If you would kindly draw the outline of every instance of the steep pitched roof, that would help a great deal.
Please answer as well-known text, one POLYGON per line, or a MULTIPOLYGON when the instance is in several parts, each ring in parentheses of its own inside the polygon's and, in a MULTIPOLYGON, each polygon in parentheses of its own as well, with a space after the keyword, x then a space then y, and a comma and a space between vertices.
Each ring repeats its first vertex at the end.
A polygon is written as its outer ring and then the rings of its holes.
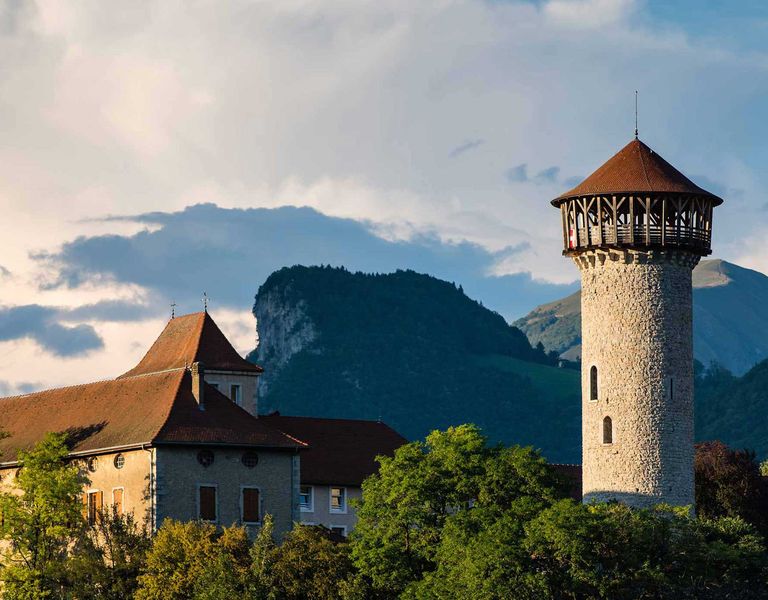
POLYGON ((635 138, 582 182, 575 187, 552 201, 553 205, 557 206, 567 198, 592 195, 643 192, 690 194, 710 197, 716 206, 722 203, 722 199, 696 185, 689 179, 639 139, 635 138))
POLYGON ((69 432, 72 452, 85 452, 145 444, 178 443, 204 444, 208 443, 281 448, 302 448, 305 444, 282 433, 257 419, 236 405, 210 385, 205 387, 205 411, 200 411, 192 394, 191 374, 186 368, 44 391, 26 395, 0 399, 0 428, 11 436, 0 441, 0 462, 15 462, 19 450, 29 449, 49 432, 69 432))
POLYGON ((259 373, 264 372, 262 368, 247 361, 238 354, 207 312, 201 312, 182 316, 171 319, 137 366, 119 377, 127 377, 178 368, 182 368, 195 362, 202 362, 208 370, 221 370, 259 373))
POLYGON ((378 465, 374 458, 379 455, 393 455, 396 449, 408 441, 385 423, 361 420, 282 416, 276 413, 258 418, 259 420, 293 437, 303 440, 309 444, 309 448, 301 454, 301 481, 306 484, 360 486, 365 478, 378 470, 378 465))

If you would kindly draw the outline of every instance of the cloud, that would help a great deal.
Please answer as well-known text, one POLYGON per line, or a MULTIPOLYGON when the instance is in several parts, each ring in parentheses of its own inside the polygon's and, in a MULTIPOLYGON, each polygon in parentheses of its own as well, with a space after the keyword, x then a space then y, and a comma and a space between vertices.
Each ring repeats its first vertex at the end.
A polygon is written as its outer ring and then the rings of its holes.
POLYGON ((476 148, 484 144, 486 140, 480 139, 474 139, 466 141, 452 149, 449 153, 449 158, 454 158, 458 156, 476 148))
POLYGON ((506 171, 506 178, 508 182, 513 183, 520 183, 528 181, 527 164, 523 163, 513 167, 512 167, 506 171))
POLYGON ((541 171, 536 175, 535 180, 539 182, 546 183, 554 183, 558 182, 558 178, 560 170, 559 166, 552 166, 541 171))
MULTIPOLYGON (((171 298, 179 302, 180 311, 199 310, 199 299, 205 290, 211 298, 212 306, 240 309, 251 304, 257 288, 272 271, 295 264, 331 264, 368 272, 386 272, 401 268, 410 268, 463 284, 467 293, 510 318, 522 315, 535 305, 571 290, 573 286, 534 282, 528 273, 510 275, 496 264, 532 251, 527 243, 492 253, 475 244, 443 242, 434 235, 419 234, 408 240, 387 240, 372 232, 370 226, 353 220, 329 217, 309 208, 284 207, 275 209, 226 209, 204 203, 174 213, 147 213, 130 218, 135 221, 160 226, 128 236, 110 235, 79 238, 67 243, 57 252, 37 255, 37 259, 58 275, 46 285, 50 288, 82 286, 91 281, 109 280, 144 287, 156 297, 171 298)), ((90 313, 99 318, 111 318, 125 309, 124 304, 103 304, 93 307, 80 307, 78 315, 90 313)), ((135 318, 145 318, 144 308, 133 307, 135 318)))
POLYGON ((37 305, 27 305, 14 307, 0 307, 0 342, 28 338, 33 340, 46 350, 58 356, 69 357, 80 355, 103 347, 103 342, 92 326, 85 324, 81 324, 73 326, 65 326, 56 321, 60 312, 53 308, 37 305))
MULTIPOLYGON (((41 389, 41 384, 28 382, 12 383, 4 380, 0 380, 0 397, 5 397, 17 395, 28 394, 41 389)), ((1 427, 0 431, 2 431, 1 427)))

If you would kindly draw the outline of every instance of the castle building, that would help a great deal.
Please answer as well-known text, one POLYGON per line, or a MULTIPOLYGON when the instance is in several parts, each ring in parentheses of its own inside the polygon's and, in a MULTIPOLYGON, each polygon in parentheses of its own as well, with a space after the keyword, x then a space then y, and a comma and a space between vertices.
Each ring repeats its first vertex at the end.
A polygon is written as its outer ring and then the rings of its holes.
POLYGON ((222 525, 241 524, 251 528, 259 527, 264 513, 272 514, 277 534, 286 533, 299 518, 299 453, 306 444, 267 425, 248 412, 256 407, 256 379, 262 369, 242 359, 229 342, 207 312, 173 318, 137 366, 115 379, 0 399, 0 429, 11 435, 0 441, 0 487, 13 488, 19 450, 31 449, 48 432, 67 432, 73 460, 81 461, 89 481, 83 492, 84 511, 92 521, 99 511, 112 507, 120 513, 130 512, 153 531, 166 519, 206 521, 222 525))
POLYGON ((678 506, 694 505, 692 294, 692 270, 701 257, 711 253, 712 212, 723 200, 696 185, 636 137, 578 186, 551 201, 561 212, 564 255, 571 257, 581 271, 583 498, 584 502, 617 500, 642 508, 663 502, 678 506))
POLYGON ((296 522, 323 525, 345 536, 357 521, 350 500, 359 497, 363 479, 377 470, 375 456, 392 453, 407 440, 381 422, 278 416, 258 417, 257 380, 263 369, 240 357, 207 312, 172 318, 137 366, 114 379, 0 399, 0 430, 10 435, 0 441, 0 490, 12 490, 19 467, 18 451, 30 449, 49 432, 67 432, 71 458, 81 463, 88 480, 83 493, 83 512, 93 522, 102 509, 132 514, 154 532, 167 518, 183 521, 200 520, 226 526, 239 523, 254 532, 267 512, 272 515, 277 536, 289 531, 296 522), (309 452, 305 463, 299 455, 309 452))

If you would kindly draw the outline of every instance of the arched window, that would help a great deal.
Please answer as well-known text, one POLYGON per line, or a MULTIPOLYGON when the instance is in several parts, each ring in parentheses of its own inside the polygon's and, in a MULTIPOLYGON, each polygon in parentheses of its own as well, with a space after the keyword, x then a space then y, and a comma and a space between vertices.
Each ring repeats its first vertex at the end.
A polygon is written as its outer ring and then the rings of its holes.
POLYGON ((612 444, 613 440, 612 429, 612 421, 610 417, 606 416, 603 420, 603 444, 612 444))
POLYGON ((597 367, 593 365, 590 370, 590 400, 598 400, 598 376, 597 367))

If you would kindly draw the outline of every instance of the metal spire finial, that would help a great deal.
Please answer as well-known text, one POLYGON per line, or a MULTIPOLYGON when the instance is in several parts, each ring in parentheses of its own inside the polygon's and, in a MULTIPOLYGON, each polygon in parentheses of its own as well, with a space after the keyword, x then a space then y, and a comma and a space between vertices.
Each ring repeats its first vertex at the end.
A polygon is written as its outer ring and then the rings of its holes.
POLYGON ((639 91, 635 90, 635 139, 638 139, 638 92, 639 91))
POLYGON ((172 302, 170 305, 172 310, 171 311, 171 319, 174 319, 175 317, 175 309, 177 305, 174 300, 172 302))
POLYGON ((207 314, 208 308, 208 299, 207 294, 204 290, 203 295, 204 312, 206 312, 207 314))

